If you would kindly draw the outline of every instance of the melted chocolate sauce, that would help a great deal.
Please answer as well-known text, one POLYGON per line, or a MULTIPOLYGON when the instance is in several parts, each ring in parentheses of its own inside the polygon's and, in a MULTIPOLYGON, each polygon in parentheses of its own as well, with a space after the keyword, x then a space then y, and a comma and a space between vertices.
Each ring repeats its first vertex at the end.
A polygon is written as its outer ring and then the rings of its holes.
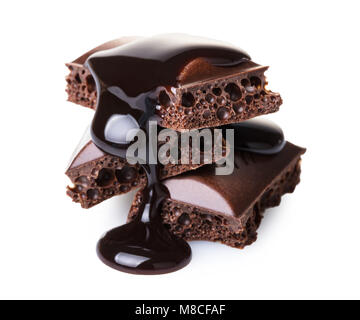
MULTIPOLYGON (((90 70, 96 82, 98 97, 98 105, 92 124, 91 133, 94 143, 101 149, 108 153, 119 156, 124 158, 129 145, 126 141, 126 133, 131 129, 142 129, 148 133, 148 121, 159 119, 155 112, 157 97, 161 90, 170 90, 178 85, 178 76, 186 64, 199 57, 204 58, 214 65, 224 67, 237 65, 251 59, 245 52, 225 44, 205 39, 187 36, 171 35, 173 36, 160 36, 139 40, 114 49, 96 53, 87 59, 87 66, 90 70)), ((169 197, 167 189, 159 180, 158 169, 157 165, 143 165, 148 178, 148 185, 143 191, 143 199, 137 220, 109 231, 99 242, 97 249, 100 259, 109 266, 122 271, 140 274, 159 274, 175 271, 187 265, 191 258, 191 249, 185 241, 172 235, 163 225, 160 213, 160 206, 163 200, 169 197)), ((251 149, 253 145, 246 145, 247 150, 251 149)), ((242 143, 246 141, 246 137, 242 137, 242 143)))
POLYGON ((234 129, 234 146, 236 150, 245 151, 262 154, 274 154, 281 151, 286 143, 282 129, 279 126, 272 122, 267 120, 252 119, 239 123, 231 124, 221 127, 223 130, 223 134, 225 137, 225 129, 234 129))
POLYGON ((98 93, 98 103, 92 126, 92 136, 94 143, 106 152, 124 157, 126 132, 130 129, 142 128, 146 130, 146 125, 149 120, 160 120, 155 113, 158 94, 165 89, 169 91, 178 85, 178 76, 187 64, 197 58, 202 57, 215 66, 228 67, 238 65, 251 58, 243 51, 226 44, 212 40, 182 35, 163 35, 135 41, 116 48, 96 53, 89 57, 87 64, 95 80, 98 93))

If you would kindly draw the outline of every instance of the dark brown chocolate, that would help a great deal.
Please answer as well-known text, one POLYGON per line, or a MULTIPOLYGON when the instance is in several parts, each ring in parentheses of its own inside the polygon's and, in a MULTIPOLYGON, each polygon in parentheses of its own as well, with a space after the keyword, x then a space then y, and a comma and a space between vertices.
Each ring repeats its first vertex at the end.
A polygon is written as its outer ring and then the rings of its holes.
MULTIPOLYGON (((67 187, 67 195, 71 197, 74 202, 80 203, 83 208, 89 208, 100 203, 105 200, 117 195, 123 194, 137 188, 142 188, 146 186, 147 181, 146 174, 139 164, 133 165, 129 164, 125 159, 105 153, 96 146, 91 140, 87 129, 84 135, 75 151, 68 167, 65 173, 70 179, 73 185, 67 187)), ((203 161, 198 164, 192 163, 192 149, 189 150, 189 164, 182 164, 180 159, 179 164, 174 164, 160 165, 160 179, 164 179, 170 177, 192 170, 194 170, 204 165, 203 161)), ((225 142, 223 140, 224 156, 226 155, 225 142)), ((213 162, 220 159, 215 159, 213 154, 213 162)))
MULTIPOLYGON (((149 143, 152 133, 152 121, 161 126, 167 126, 174 129, 187 129, 233 122, 230 118, 230 108, 226 106, 226 98, 238 103, 242 97, 239 87, 232 77, 241 75, 249 78, 240 80, 249 82, 249 87, 261 90, 265 93, 259 73, 262 68, 251 61, 249 55, 240 49, 212 40, 182 35, 163 35, 135 41, 116 48, 94 53, 87 60, 85 64, 90 70, 96 84, 97 94, 97 106, 91 127, 91 136, 94 143, 102 150, 110 154, 124 158, 131 143, 125 138, 130 129, 145 131, 149 143), (190 90, 192 83, 205 85, 209 79, 217 86, 212 89, 213 94, 218 97, 216 101, 216 122, 201 123, 197 121, 195 114, 191 111, 196 106, 200 110, 203 104, 196 102, 195 93, 190 90), (185 114, 184 118, 175 117, 175 105, 180 102, 185 114), (228 95, 222 97, 220 84, 216 83, 220 78, 228 95), (171 123, 165 124, 169 117, 163 112, 170 112, 171 123), (176 97, 179 87, 186 90, 176 97), (191 118, 191 122, 183 124, 186 117, 191 118)), ((162 224, 161 215, 161 205, 169 196, 169 191, 160 179, 160 166, 151 161, 154 156, 152 148, 147 147, 144 160, 146 164, 141 165, 147 177, 147 185, 142 191, 142 201, 138 209, 139 213, 135 220, 108 232, 98 242, 97 251, 101 260, 112 267, 125 272, 148 274, 157 274, 175 271, 190 262, 191 250, 187 243, 169 232, 162 224)), ((266 104, 265 99, 261 101, 266 104)))
POLYGON ((66 65, 70 71, 66 79, 67 84, 66 91, 68 95, 68 101, 70 101, 92 109, 96 109, 96 100, 97 98, 96 87, 94 79, 90 72, 84 65, 88 57, 92 54, 96 52, 111 49, 117 47, 135 40, 140 38, 138 37, 123 37, 105 43, 89 51, 76 59, 70 63, 66 63, 66 65))
MULTIPOLYGON (((169 191, 170 197, 163 202, 162 209, 163 222, 172 233, 187 240, 201 240, 218 241, 234 247, 241 248, 254 242, 257 236, 256 230, 259 226, 265 209, 279 205, 282 195, 293 192, 296 186, 300 181, 300 172, 301 156, 306 150, 287 142, 284 148, 280 153, 273 155, 265 155, 243 152, 236 152, 235 159, 237 166, 233 174, 229 176, 216 176, 214 172, 215 166, 208 166, 165 180, 164 183, 169 191)), ((131 221, 136 217, 139 205, 142 201, 142 195, 140 190, 136 195, 127 220, 131 221)))
MULTIPOLYGON (((129 144, 125 137, 130 129, 143 129, 150 140, 151 132, 151 120, 155 120, 158 125, 174 129, 191 129, 232 123, 262 114, 276 111, 281 103, 281 97, 265 89, 264 67, 255 64, 244 51, 219 42, 187 36, 169 35, 137 40, 108 50, 92 53, 87 59, 85 65, 90 71, 94 81, 87 77, 85 87, 81 83, 81 76, 77 73, 74 78, 81 90, 87 90, 89 84, 97 93, 96 111, 91 128, 91 137, 97 147, 114 156, 124 158, 129 144)), ((172 189, 169 181, 165 184, 161 183, 160 167, 149 160, 153 155, 147 147, 146 164, 141 165, 141 169, 146 175, 147 183, 141 194, 141 202, 137 204, 137 213, 133 220, 127 224, 110 231, 99 241, 97 249, 99 257, 108 265, 119 270, 135 273, 154 274, 176 271, 184 266, 191 260, 191 250, 187 243, 169 231, 163 224, 161 211, 166 200, 180 197, 179 188, 172 189)), ((114 178, 107 170, 97 177, 100 184, 106 184, 114 178)), ((215 193, 209 194, 218 200, 216 204, 225 204, 215 193)), ((188 224, 186 217, 180 220, 188 224)), ((134 174, 125 173, 132 178, 134 174)), ((192 200, 190 195, 185 201, 192 200)), ((283 145, 279 144, 279 152, 283 145)))
MULTIPOLYGON (((260 66, 249 60, 245 61, 240 65, 224 68, 212 64, 202 58, 195 58, 186 64, 176 77, 179 84, 170 91, 169 87, 159 92, 157 97, 158 113, 161 118, 160 126, 176 129, 187 129, 217 126, 228 123, 234 123, 260 115, 277 111, 282 102, 279 95, 264 88, 267 82, 264 76, 267 67, 260 66)), ((128 37, 108 42, 90 51, 67 65, 71 73, 67 77, 67 86, 68 100, 96 110, 96 86, 92 75, 84 65, 87 58, 93 53, 122 46, 138 39, 134 37, 128 37)))
POLYGON ((96 147, 91 140, 78 152, 65 173, 70 179, 73 185, 67 187, 67 195, 71 197, 74 202, 80 203, 83 208, 89 208, 115 195, 126 193, 138 187, 146 185, 146 175, 139 165, 131 165, 124 159, 106 154, 96 147))

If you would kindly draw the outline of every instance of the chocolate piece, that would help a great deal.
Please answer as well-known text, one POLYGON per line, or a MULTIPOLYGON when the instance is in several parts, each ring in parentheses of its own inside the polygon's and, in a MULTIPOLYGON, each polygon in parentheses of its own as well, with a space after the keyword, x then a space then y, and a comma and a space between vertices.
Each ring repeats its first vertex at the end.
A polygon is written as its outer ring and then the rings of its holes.
MULTIPOLYGON (((129 164, 125 159, 107 154, 101 150, 92 142, 89 134, 89 130, 86 130, 84 135, 74 153, 65 174, 70 178, 73 186, 67 186, 67 195, 71 197, 74 202, 80 203, 83 208, 89 208, 99 203, 116 195, 119 195, 140 187, 144 188, 147 183, 146 174, 139 164, 133 165, 129 164)), ((170 177, 201 167, 204 163, 200 157, 200 164, 192 163, 192 149, 190 149, 189 156, 189 164, 181 164, 181 159, 179 164, 174 164, 160 165, 160 179, 164 179, 170 177)), ((220 160, 213 157, 213 162, 220 160)), ((223 147, 225 148, 225 142, 223 139, 223 147)), ((224 150, 224 157, 226 154, 226 148, 224 150)))
POLYGON ((66 171, 66 174, 73 183, 73 187, 67 186, 67 195, 71 197, 74 202, 80 203, 83 208, 89 208, 115 195, 126 193, 140 186, 146 186, 146 174, 138 164, 134 165, 128 164, 126 160, 119 157, 113 156, 106 154, 96 147, 91 140, 80 150, 66 171), (127 172, 131 172, 131 177, 127 172))
MULTIPOLYGON (((161 117, 159 124, 164 127, 176 129, 186 129, 216 126, 228 123, 234 123, 260 115, 277 111, 282 102, 280 95, 265 89, 266 81, 264 74, 268 67, 263 67, 252 62, 247 54, 239 49, 236 57, 236 49, 225 45, 221 46, 224 50, 223 60, 217 61, 205 59, 211 50, 199 52, 198 38, 174 35, 172 37, 160 36, 138 41, 134 38, 123 38, 105 44, 94 49, 67 65, 70 69, 70 73, 67 78, 67 86, 68 100, 95 109, 96 107, 96 86, 93 78, 89 71, 84 65, 86 59, 95 52, 107 49, 114 48, 106 53, 107 56, 114 54, 126 43, 128 48, 125 54, 132 52, 137 47, 145 53, 151 51, 157 53, 152 47, 158 47, 160 54, 164 54, 166 47, 170 48, 169 52, 173 53, 175 49, 186 53, 187 47, 197 46, 198 51, 189 56, 175 73, 171 75, 176 83, 162 83, 164 86, 163 90, 158 90, 156 98, 158 107, 157 114, 161 117), (232 61, 230 66, 224 67, 226 57, 230 52, 232 61), (151 50, 145 48, 148 42, 151 50), (181 37, 186 37, 184 43, 181 37)), ((138 64, 134 66, 126 65, 127 71, 122 64, 117 66, 112 58, 109 68, 117 73, 129 72, 133 76, 135 71, 148 66, 138 64)), ((199 45, 211 45, 220 47, 219 43, 209 41, 206 44, 202 38, 199 45)))
MULTIPOLYGON (((266 69, 250 61, 250 57, 243 51, 230 46, 207 40, 185 36, 160 36, 142 40, 138 40, 111 50, 94 53, 87 59, 86 64, 95 80, 97 92, 97 109, 91 126, 91 136, 94 143, 101 149, 110 154, 124 158, 129 144, 124 137, 130 129, 145 130, 148 138, 151 134, 151 120, 156 120, 159 125, 175 129, 185 129, 231 123, 261 114, 261 109, 266 113, 276 111, 281 101, 280 97, 266 91, 263 73, 266 69), (229 101, 249 105, 242 116, 238 114, 234 115, 229 101), (205 105, 215 117, 208 116, 205 123, 200 111, 205 105), (208 106, 202 96, 211 100, 210 94, 216 95, 216 103, 208 106), (239 87, 240 83, 245 83, 246 95, 239 87), (254 105, 254 100, 261 100, 260 105, 254 105), (279 98, 276 104, 268 102, 279 98), (224 90, 228 95, 223 95, 224 90)), ((190 248, 185 241, 174 236, 163 226, 161 218, 161 209, 163 202, 170 197, 170 192, 160 181, 159 166, 150 162, 151 153, 147 147, 146 164, 141 166, 147 177, 147 185, 142 191, 142 202, 137 208, 138 212, 137 217, 134 221, 110 231, 99 241, 97 249, 99 257, 109 266, 127 272, 147 274, 163 273, 177 270, 189 262, 191 254, 190 248)), ((99 193, 92 189, 89 195, 95 199, 99 199, 99 193)), ((109 179, 110 173, 104 172, 105 181, 109 179)), ((188 219, 182 219, 185 224, 188 219)))
MULTIPOLYGON (((280 153, 273 155, 263 155, 244 152, 236 152, 235 159, 237 167, 231 176, 214 176, 214 166, 206 166, 195 171, 186 173, 179 176, 167 179, 163 182, 170 192, 170 198, 165 200, 162 206, 162 213, 163 223, 170 229, 172 233, 187 240, 201 240, 218 241, 234 247, 241 248, 254 242, 257 236, 256 231, 261 221, 265 209, 279 205, 282 195, 286 193, 292 193, 300 180, 300 157, 306 150, 287 142, 284 148, 280 153)), ((128 220, 132 221, 137 215, 138 206, 142 201, 141 190, 136 196, 129 214, 128 220)))

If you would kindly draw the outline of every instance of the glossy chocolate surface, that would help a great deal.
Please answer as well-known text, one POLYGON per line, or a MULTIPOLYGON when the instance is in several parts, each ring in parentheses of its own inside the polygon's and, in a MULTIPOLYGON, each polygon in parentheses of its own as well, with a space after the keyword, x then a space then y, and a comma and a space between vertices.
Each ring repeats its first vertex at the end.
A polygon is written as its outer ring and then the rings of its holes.
POLYGON ((223 126, 223 131, 227 129, 233 129, 234 131, 235 150, 248 151, 253 153, 268 154, 274 154, 281 151, 286 143, 283 131, 279 126, 272 122, 267 120, 252 119, 240 123, 223 126))
POLYGON ((87 65, 95 80, 98 93, 98 103, 92 126, 92 138, 99 147, 109 153, 124 157, 125 134, 131 129, 144 128, 149 120, 159 120, 156 114, 157 97, 162 90, 170 90, 178 85, 178 78, 185 66, 192 61, 201 57, 213 65, 225 68, 243 64, 247 62, 250 58, 244 51, 216 41, 183 35, 163 35, 134 41, 116 48, 95 53, 88 58, 87 65))
MULTIPOLYGON (((250 57, 243 51, 229 45, 206 39, 182 35, 168 35, 143 39, 126 44, 114 49, 95 53, 87 59, 87 66, 95 79, 98 97, 97 109, 92 123, 91 134, 93 141, 98 147, 106 152, 124 158, 129 144, 125 138, 130 129, 141 129, 149 133, 148 124, 150 120, 160 120, 156 114, 157 98, 161 90, 170 90, 178 85, 179 76, 186 65, 200 57, 215 67, 226 68, 237 66, 249 61, 250 57)), ((160 215, 160 207, 163 200, 169 197, 168 189, 159 181, 158 165, 144 165, 148 183, 147 187, 143 190, 144 198, 140 212, 139 219, 133 223, 122 226, 109 232, 99 241, 98 248, 99 257, 108 265, 122 271, 141 274, 159 274, 177 270, 190 262, 191 252, 190 248, 186 242, 171 235, 168 230, 163 227, 160 215)), ((246 140, 245 136, 241 138, 242 146, 246 140)), ((242 128, 245 135, 250 134, 242 128)), ((247 151, 252 145, 246 145, 247 151)), ((255 147, 259 151, 259 144, 255 147)), ((147 154, 147 160, 151 155, 147 154)))
POLYGON ((179 176, 166 179, 163 183, 168 188, 171 199, 186 203, 221 213, 221 214, 239 217, 246 213, 252 205, 273 182, 278 177, 304 153, 304 149, 285 141, 285 145, 279 153, 271 155, 257 154, 248 152, 236 151, 235 156, 236 167, 231 175, 215 175, 215 165, 205 166, 195 171, 185 173, 179 176))

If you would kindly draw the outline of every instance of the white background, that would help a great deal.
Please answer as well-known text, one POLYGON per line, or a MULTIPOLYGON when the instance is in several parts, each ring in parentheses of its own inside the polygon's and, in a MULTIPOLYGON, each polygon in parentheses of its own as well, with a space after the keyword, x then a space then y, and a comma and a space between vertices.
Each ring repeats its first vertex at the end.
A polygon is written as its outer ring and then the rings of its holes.
POLYGON ((358 1, 243 1, 57 1, 34 1, 1 1, 0 10, 1 153, 0 262, 0 298, 50 298, 171 299, 334 298, 360 298, 360 278, 359 141, 360 102, 359 89, 360 60, 359 33, 360 29, 358 1), (159 276, 135 276, 115 271, 100 263, 95 252, 96 242, 103 232, 124 222, 133 194, 114 198, 88 210, 82 209, 64 194, 68 181, 64 171, 71 154, 92 116, 92 111, 66 101, 64 76, 68 73, 63 63, 71 61, 89 49, 111 39, 126 35, 151 35, 168 32, 179 32, 205 36, 232 42, 250 53, 254 61, 271 66, 267 74, 270 89, 281 93, 284 103, 279 113, 268 117, 281 125, 289 141, 308 148, 303 160, 302 182, 293 194, 285 196, 280 207, 269 210, 260 228, 258 241, 242 251, 219 244, 202 242, 192 243, 193 259, 189 266, 176 273, 159 276))

